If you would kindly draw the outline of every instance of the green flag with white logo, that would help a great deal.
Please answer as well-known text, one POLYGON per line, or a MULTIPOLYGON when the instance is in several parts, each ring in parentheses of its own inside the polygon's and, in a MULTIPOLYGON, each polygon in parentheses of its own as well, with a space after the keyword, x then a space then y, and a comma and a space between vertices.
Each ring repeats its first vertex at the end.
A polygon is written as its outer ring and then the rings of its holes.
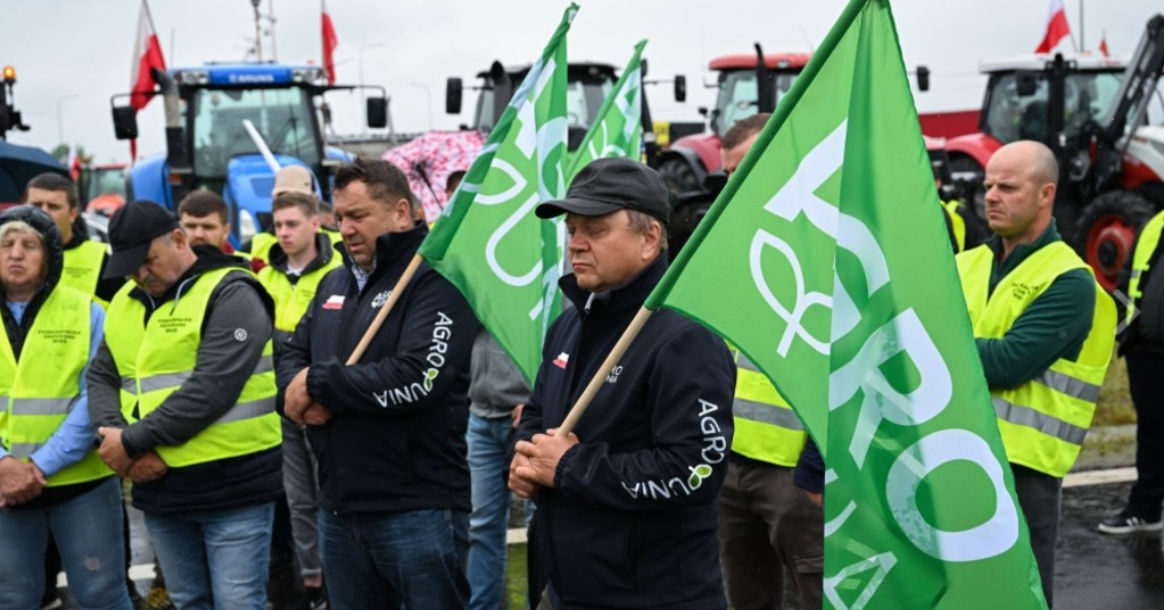
POLYGON ((862 608, 1045 608, 1040 582, 976 348, 887 0, 852 0, 756 141, 753 148, 645 305, 675 309, 707 325, 738 347, 770 377, 820 445, 826 461, 824 594, 826 607, 850 610, 862 608))
POLYGON ((480 320, 531 381, 541 360, 541 348, 546 329, 560 311, 557 282, 561 272, 564 232, 560 218, 551 222, 535 217, 534 208, 540 202, 564 197, 566 186, 564 163, 567 146, 566 92, 567 88, 566 35, 579 6, 571 4, 538 60, 530 68, 453 197, 417 253, 462 292, 480 320))
POLYGON ((571 179, 586 165, 599 158, 616 157, 639 159, 642 135, 642 84, 641 53, 648 42, 644 39, 637 43, 632 56, 615 85, 596 114, 596 118, 573 156, 567 176, 571 179))

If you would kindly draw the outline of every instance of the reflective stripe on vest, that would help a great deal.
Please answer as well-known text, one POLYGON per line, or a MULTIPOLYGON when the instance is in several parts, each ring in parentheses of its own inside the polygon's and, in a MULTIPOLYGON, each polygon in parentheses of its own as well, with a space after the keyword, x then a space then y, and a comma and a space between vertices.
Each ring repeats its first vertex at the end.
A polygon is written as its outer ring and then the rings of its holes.
POLYGON ((307 311, 324 276, 333 269, 342 265, 342 258, 337 254, 333 254, 325 265, 299 277, 293 284, 286 274, 270 265, 265 266, 258 274, 258 278, 275 303, 275 327, 282 331, 293 332, 299 321, 307 311))
POLYGON ((965 221, 958 212, 961 203, 957 200, 953 200, 941 203, 950 220, 955 239, 955 253, 959 253, 965 250, 966 234, 966 228, 965 221))
MULTIPOLYGON (((130 421, 147 415, 158 407, 191 376, 195 367, 203 323, 210 298, 216 287, 230 274, 254 275, 236 266, 207 272, 190 282, 174 301, 163 304, 145 321, 145 306, 130 296, 131 286, 124 287, 111 302, 107 323, 106 342, 117 366, 122 385, 122 411, 130 421)), ((275 386, 272 357, 272 344, 269 340, 264 344, 263 354, 232 407, 218 419, 182 445, 157 447, 157 453, 168 466, 180 467, 251 454, 279 445, 281 441, 281 426, 275 410, 275 386)))
MULTIPOLYGON (((86 240, 71 248, 63 251, 63 266, 58 285, 68 286, 94 297, 100 277, 100 272, 107 250, 106 244, 96 241, 86 240)), ((98 299, 104 308, 108 304, 98 299)))
POLYGON ((770 381, 747 357, 733 348, 737 364, 737 376, 733 414, 735 429, 732 444, 732 451, 749 458, 786 467, 795 467, 807 438, 802 423, 770 381))
POLYGON ((1141 229, 1132 258, 1132 266, 1128 288, 1128 296, 1130 301, 1126 309, 1125 322, 1130 323, 1135 316, 1138 300, 1143 296, 1140 287, 1140 280, 1143 273, 1147 271, 1153 254, 1159 244, 1164 225, 1164 211, 1161 211, 1151 218, 1141 229))
MULTIPOLYGON (((79 400, 83 371, 89 359, 90 347, 91 294, 58 284, 51 292, 37 313, 25 338, 19 359, 15 356, 5 329, 0 324, 0 394, 4 407, 0 415, 0 436, 6 449, 16 459, 27 460, 55 434, 79 400)), ((81 459, 49 477, 46 484, 51 487, 81 483, 106 477, 114 474, 100 461, 95 449, 89 449, 81 459)))
MULTIPOLYGON (((1074 463, 1093 417, 1097 400, 1113 350, 1116 313, 1113 301, 1096 282, 1096 301, 1091 328, 1076 360, 1059 359, 1037 377, 1015 388, 990 390, 1005 448, 1010 461, 1056 477, 1063 477, 1074 463)), ((994 252, 985 244, 958 255, 956 258, 975 338, 1001 339, 1029 306, 1063 273, 1076 269, 1089 269, 1066 243, 1057 241, 1040 248, 1007 274, 988 296, 989 284, 994 262, 994 252)))

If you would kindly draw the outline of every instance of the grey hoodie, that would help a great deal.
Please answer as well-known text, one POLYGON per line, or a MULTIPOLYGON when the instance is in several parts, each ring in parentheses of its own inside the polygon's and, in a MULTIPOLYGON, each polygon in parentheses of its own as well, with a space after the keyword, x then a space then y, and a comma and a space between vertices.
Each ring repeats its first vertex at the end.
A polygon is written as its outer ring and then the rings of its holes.
POLYGON ((520 371, 509 356, 487 330, 482 328, 475 339, 471 355, 469 397, 471 401, 470 412, 482 418, 493 418, 508 417, 517 404, 523 404, 529 400, 530 389, 520 371))

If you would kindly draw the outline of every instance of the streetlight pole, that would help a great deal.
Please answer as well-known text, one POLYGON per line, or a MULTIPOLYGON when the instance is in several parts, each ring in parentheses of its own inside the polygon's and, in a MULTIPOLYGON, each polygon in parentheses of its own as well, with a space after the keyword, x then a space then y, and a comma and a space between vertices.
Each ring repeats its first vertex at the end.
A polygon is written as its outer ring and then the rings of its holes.
POLYGON ((57 116, 58 138, 58 142, 64 145, 62 117, 62 106, 64 102, 78 98, 80 94, 70 94, 58 99, 57 104, 57 116))
POLYGON ((411 82, 410 85, 421 89, 424 91, 426 98, 426 108, 428 123, 428 130, 433 130, 432 111, 432 99, 431 92, 428 86, 419 82, 411 82))
POLYGON ((365 86, 364 77, 364 52, 369 49, 381 47, 385 46, 383 42, 374 42, 360 46, 358 53, 358 79, 361 90, 361 104, 366 108, 366 93, 363 87, 365 86))

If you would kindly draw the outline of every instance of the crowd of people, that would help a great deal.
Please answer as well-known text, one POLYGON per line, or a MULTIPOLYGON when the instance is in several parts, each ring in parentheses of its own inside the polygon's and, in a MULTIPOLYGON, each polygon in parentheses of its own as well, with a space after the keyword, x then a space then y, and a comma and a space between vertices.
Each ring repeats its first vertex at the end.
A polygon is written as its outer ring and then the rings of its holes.
MULTIPOLYGON (((429 231, 405 175, 388 162, 358 160, 335 171, 333 208, 324 208, 309 172, 297 166, 280 170, 273 191, 272 229, 233 252, 226 204, 212 191, 193 191, 172 213, 152 201, 130 201, 111 218, 108 250, 85 235, 72 182, 52 174, 31 181, 23 205, 0 214, 0 288, 3 292, 0 391, 7 405, 0 415, 0 608, 39 609, 63 565, 74 601, 85 609, 131 609, 136 592, 127 578, 129 539, 123 488, 143 517, 171 603, 179 609, 267 608, 272 545, 293 540, 299 583, 311 608, 503 608, 510 491, 527 500, 530 608, 779 608, 790 591, 805 609, 822 605, 824 463, 796 414, 752 361, 699 324, 673 312, 660 311, 647 322, 572 434, 553 433, 668 266, 669 193, 656 171, 630 159, 599 159, 577 174, 564 198, 537 205, 540 218, 565 217, 569 273, 560 280, 565 310, 548 329, 536 378, 530 386, 454 285, 422 262, 402 294, 391 294, 429 231), (368 342, 360 341, 390 298, 395 305, 368 342), (278 526, 278 505, 287 507, 289 528, 278 526)), ((1078 256, 1062 242, 1051 214, 1059 171, 1054 155, 1042 144, 1020 140, 997 151, 985 170, 986 221, 993 234, 981 245, 954 243, 971 321, 1048 602, 1051 597, 1062 479, 1078 454, 1086 427, 1070 423, 1094 407, 1113 346, 1116 308, 1078 256)), ((1162 362, 1152 349, 1156 317, 1140 315, 1127 345, 1136 403, 1149 400, 1162 362)), ((1100 526, 1113 533, 1160 527, 1159 472, 1135 487, 1128 509, 1100 526)), ((724 169, 734 171, 769 117, 758 115, 735 124, 723 137, 724 169)), ((1148 276, 1161 226, 1147 253, 1136 252, 1143 307, 1159 307, 1156 276, 1148 276)), ((1160 446, 1141 437, 1142 458, 1160 446)))

